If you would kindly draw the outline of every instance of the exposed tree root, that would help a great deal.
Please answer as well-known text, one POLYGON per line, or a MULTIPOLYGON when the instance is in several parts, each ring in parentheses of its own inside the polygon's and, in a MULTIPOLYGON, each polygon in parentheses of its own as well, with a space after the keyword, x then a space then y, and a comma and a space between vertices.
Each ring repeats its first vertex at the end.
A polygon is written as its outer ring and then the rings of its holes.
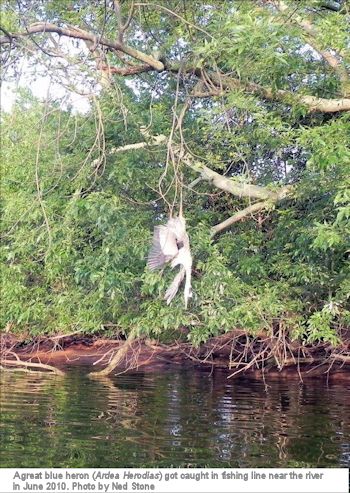
POLYGON ((127 355, 130 349, 132 349, 132 344, 136 337, 136 331, 134 328, 130 333, 127 339, 121 348, 120 347, 110 360, 109 364, 102 370, 97 372, 92 372, 88 375, 92 377, 99 376, 105 376, 110 374, 123 360, 127 355))
POLYGON ((268 372, 294 371, 302 381, 303 376, 324 374, 328 377, 331 373, 350 371, 350 332, 343 331, 341 345, 335 348, 328 343, 322 343, 307 345, 297 341, 292 341, 282 328, 274 333, 262 332, 254 336, 248 334, 242 330, 235 330, 211 339, 197 349, 187 342, 178 342, 166 345, 153 341, 138 338, 136 330, 132 331, 126 340, 103 340, 84 337, 76 338, 76 334, 69 334, 63 345, 63 337, 34 340, 26 346, 2 336, 2 361, 4 368, 15 367, 24 371, 36 370, 51 371, 61 376, 64 372, 47 363, 60 363, 64 365, 81 364, 89 364, 100 369, 88 374, 93 377, 107 376, 112 373, 118 374, 133 370, 137 370, 141 367, 149 371, 156 371, 168 364, 196 364, 208 366, 213 369, 216 367, 225 368, 231 371, 228 378, 251 373, 264 375, 268 372), (61 340, 60 347, 56 347, 56 340, 61 340))
POLYGON ((296 341, 291 341, 286 333, 281 328, 276 335, 261 334, 254 337, 240 331, 236 333, 232 332, 213 339, 203 346, 195 359, 200 363, 206 363, 210 357, 210 363, 215 363, 227 357, 227 367, 234 370, 228 378, 253 370, 267 371, 273 369, 280 371, 289 367, 295 367, 300 375, 301 368, 310 372, 322 366, 326 373, 330 371, 336 362, 336 369, 350 364, 350 341, 346 339, 340 347, 334 349, 330 344, 322 343, 311 345, 304 345, 296 341))
POLYGON ((262 333, 256 336, 251 336, 242 330, 237 330, 212 339, 198 348, 194 348, 191 344, 180 342, 167 346, 148 341, 141 341, 136 338, 135 333, 130 334, 129 338, 110 360, 106 368, 100 372, 96 372, 92 375, 108 375, 119 367, 123 368, 122 372, 134 369, 154 361, 181 362, 189 361, 214 367, 223 367, 233 371, 228 378, 232 378, 244 373, 257 370, 262 373, 266 371, 275 370, 281 371, 286 368, 295 368, 301 378, 302 371, 308 373, 321 368, 324 374, 350 365, 350 341, 345 341, 341 347, 335 348, 325 343, 321 343, 313 345, 303 345, 296 341, 291 341, 286 333, 280 329, 277 334, 262 333), (152 349, 152 353, 146 360, 140 361, 139 356, 147 353, 147 348, 152 349))

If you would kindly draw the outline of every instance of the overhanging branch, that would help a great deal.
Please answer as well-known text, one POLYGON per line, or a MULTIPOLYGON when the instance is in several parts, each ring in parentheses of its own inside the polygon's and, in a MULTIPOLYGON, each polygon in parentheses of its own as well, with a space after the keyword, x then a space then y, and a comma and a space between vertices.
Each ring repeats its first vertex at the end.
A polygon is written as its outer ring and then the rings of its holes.
MULTIPOLYGON (((252 184, 241 182, 232 178, 224 176, 211 169, 199 160, 195 160, 189 153, 184 153, 174 145, 174 152, 180 153, 180 158, 183 163, 190 168, 200 174, 201 178, 215 186, 217 188, 240 198, 253 198, 261 200, 269 200, 275 202, 281 200, 289 194, 291 188, 288 186, 282 187, 279 191, 274 191, 267 188, 252 184)), ((168 138, 161 134, 156 136, 151 136, 147 142, 141 142, 127 145, 111 149, 110 154, 115 154, 131 150, 136 150, 152 146, 166 145, 168 138)))
POLYGON ((284 187, 279 191, 276 192, 260 186, 242 182, 229 177, 224 176, 211 169, 198 160, 194 160, 188 153, 182 156, 182 161, 189 167, 200 174, 202 178, 212 184, 217 188, 229 193, 240 198, 246 197, 247 198, 254 198, 262 200, 267 200, 267 199, 275 201, 280 200, 288 194, 289 187, 284 187))
MULTIPOLYGON (((91 42, 125 54, 135 59, 140 61, 158 71, 164 71, 164 64, 160 61, 151 56, 129 46, 119 41, 111 41, 102 37, 98 37, 91 33, 76 27, 62 27, 46 22, 39 22, 29 26, 25 32, 15 33, 11 33, 12 39, 19 39, 24 38, 30 35, 42 33, 56 33, 60 35, 91 42)), ((0 45, 10 43, 11 39, 7 36, 0 37, 0 45)))
MULTIPOLYGON (((189 73, 201 79, 203 71, 196 66, 188 67, 178 64, 168 64, 129 46, 120 41, 112 41, 75 27, 61 27, 50 23, 41 22, 30 25, 25 32, 17 33, 9 33, 4 36, 0 37, 0 44, 10 44, 29 36, 41 33, 56 33, 60 35, 78 39, 111 49, 117 53, 123 53, 143 63, 142 64, 125 67, 108 66, 102 63, 98 64, 99 69, 109 73, 113 73, 123 76, 133 75, 151 71, 163 71, 189 73)), ((350 111, 350 98, 327 99, 309 95, 302 95, 283 89, 276 90, 251 82, 223 75, 216 72, 207 72, 207 80, 211 86, 211 91, 198 93, 194 96, 201 97, 224 94, 225 91, 242 90, 247 93, 256 94, 267 100, 283 102, 287 104, 298 103, 304 105, 309 113, 319 112, 326 113, 332 113, 346 111, 350 111)))
POLYGON ((350 98, 328 99, 307 95, 301 95, 285 90, 273 90, 255 83, 249 82, 245 82, 241 80, 221 75, 213 72, 209 75, 211 82, 221 90, 235 90, 240 89, 252 94, 256 94, 261 96, 265 99, 272 101, 280 101, 288 103, 297 102, 305 106, 310 113, 316 112, 331 113, 345 111, 350 111, 350 98))

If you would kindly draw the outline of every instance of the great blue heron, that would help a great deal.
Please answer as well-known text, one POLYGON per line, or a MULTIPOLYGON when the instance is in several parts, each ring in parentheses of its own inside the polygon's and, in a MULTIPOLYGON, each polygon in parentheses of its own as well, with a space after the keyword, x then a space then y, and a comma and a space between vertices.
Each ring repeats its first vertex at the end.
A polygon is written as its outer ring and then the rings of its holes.
POLYGON ((150 270, 155 270, 164 266, 169 262, 172 268, 180 264, 180 270, 165 293, 164 298, 169 306, 175 296, 184 278, 185 278, 184 295, 186 310, 188 303, 188 299, 192 297, 191 282, 191 278, 192 258, 190 248, 189 237, 186 231, 186 222, 181 212, 178 217, 170 218, 166 225, 162 225, 154 227, 154 233, 152 246, 148 258, 147 264, 150 270))

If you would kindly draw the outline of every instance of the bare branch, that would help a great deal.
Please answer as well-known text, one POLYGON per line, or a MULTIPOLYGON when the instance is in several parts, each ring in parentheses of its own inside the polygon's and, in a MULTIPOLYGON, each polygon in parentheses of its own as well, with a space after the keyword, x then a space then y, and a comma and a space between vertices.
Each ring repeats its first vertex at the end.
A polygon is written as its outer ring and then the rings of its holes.
POLYGON ((132 2, 126 22, 123 24, 122 20, 120 4, 118 0, 114 0, 113 3, 115 12, 117 17, 118 25, 118 41, 123 44, 123 40, 125 32, 129 26, 133 16, 135 5, 134 7, 134 2, 132 2))
POLYGON ((20 366, 28 368, 44 369, 45 370, 51 371, 57 375, 62 376, 66 375, 63 371, 50 365, 45 364, 41 363, 35 363, 27 361, 23 361, 18 358, 15 360, 1 359, 1 363, 6 366, 20 366))
POLYGON ((122 26, 122 30, 123 34, 128 28, 132 19, 134 11, 135 5, 134 7, 134 2, 132 2, 129 12, 128 17, 126 21, 122 26))
POLYGON ((120 2, 117 0, 113 0, 113 5, 115 13, 117 18, 118 26, 118 41, 121 42, 123 41, 122 22, 121 13, 120 2))
POLYGON ((137 329, 132 329, 122 347, 118 349, 116 353, 113 356, 106 368, 97 372, 92 372, 88 374, 90 377, 105 376, 110 374, 117 366, 121 364, 127 353, 131 347, 136 337, 137 333, 137 329))
POLYGON ((202 177, 198 177, 190 183, 190 184, 186 187, 191 190, 192 189, 199 183, 202 181, 202 177))
MULTIPOLYGON (((309 95, 302 95, 283 89, 276 90, 251 82, 246 82, 242 80, 213 72, 206 74, 213 86, 210 90, 205 90, 197 89, 191 93, 191 97, 200 98, 220 96, 225 95, 228 91, 237 90, 242 90, 248 93, 259 95, 265 99, 271 101, 280 101, 288 104, 298 103, 305 106, 308 113, 333 113, 337 112, 350 111, 350 98, 337 98, 335 99, 321 98, 309 95)), ((116 67, 111 67, 112 73, 117 73, 124 76, 155 70, 151 67, 146 65, 142 65, 124 69, 116 67)), ((193 73, 200 77, 199 71, 195 67, 190 67, 182 71, 193 73)), ((164 68, 174 73, 181 69, 176 66, 168 66, 164 68)))
POLYGON ((280 192, 275 192, 263 187, 257 185, 246 183, 224 176, 209 168, 200 161, 194 159, 189 154, 185 154, 182 156, 182 160, 188 167, 201 174, 201 178, 211 183, 217 188, 234 195, 240 198, 244 197, 255 198, 262 200, 274 200, 272 201, 280 200, 283 194, 280 192))
POLYGON ((218 224, 212 227, 211 233, 213 237, 214 236, 219 233, 226 229, 227 229, 235 223, 246 218, 254 213, 264 209, 267 209, 271 207, 272 203, 271 201, 264 201, 262 202, 258 202, 247 207, 239 211, 229 218, 218 224))
POLYGON ((109 66, 105 64, 101 64, 97 67, 101 70, 109 74, 117 74, 123 76, 135 75, 141 73, 149 72, 154 70, 154 68, 149 65, 144 64, 142 65, 136 65, 128 67, 109 66))
MULTIPOLYGON (((346 111, 350 111, 350 98, 329 99, 308 95, 302 95, 286 90, 276 90, 251 82, 245 82, 239 79, 222 75, 215 72, 206 73, 206 82, 210 84, 211 88, 208 93, 197 91, 192 95, 196 97, 215 96, 221 95, 226 91, 241 89, 246 92, 259 95, 265 99, 273 101, 279 101, 291 104, 296 102, 305 106, 309 113, 319 112, 326 113, 332 113, 346 111)), ((195 74, 200 80, 203 76, 203 70, 197 67, 184 67, 178 64, 166 66, 160 61, 149 55, 117 41, 111 41, 104 38, 99 38, 97 44, 122 53, 144 63, 140 65, 134 65, 128 68, 109 67, 101 63, 98 68, 108 73, 114 73, 124 76, 133 75, 153 70, 160 71, 166 70, 176 73, 180 72, 195 74)), ((0 44, 8 44, 32 34, 51 32, 96 44, 96 35, 75 27, 63 28, 49 23, 41 22, 30 25, 25 33, 11 33, 11 38, 7 35, 0 38, 0 44)), ((140 3, 134 5, 146 5, 140 3)))
POLYGON ((148 147, 149 145, 153 145, 156 146, 167 142, 167 139, 168 140, 166 136, 161 134, 162 135, 155 136, 150 139, 150 141, 146 142, 141 142, 127 145, 116 148, 112 148, 110 152, 110 154, 114 154, 125 151, 132 150, 140 149, 148 147))

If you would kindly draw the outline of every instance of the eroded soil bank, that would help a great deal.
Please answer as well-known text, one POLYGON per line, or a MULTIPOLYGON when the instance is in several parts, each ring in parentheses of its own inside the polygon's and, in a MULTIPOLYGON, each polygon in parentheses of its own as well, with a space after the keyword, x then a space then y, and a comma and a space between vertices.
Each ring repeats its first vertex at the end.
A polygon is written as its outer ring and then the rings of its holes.
POLYGON ((106 339, 99 337, 75 335, 65 335, 50 337, 39 337, 30 341, 25 341, 11 334, 1 334, 1 367, 6 370, 39 371, 53 371, 61 375, 74 366, 85 366, 90 373, 103 370, 114 361, 117 354, 122 355, 113 369, 113 374, 140 369, 147 372, 160 371, 169 365, 218 367, 227 369, 229 378, 244 374, 256 377, 284 377, 302 379, 309 377, 323 377, 329 379, 341 379, 350 380, 350 330, 342 333, 342 344, 335 348, 326 342, 313 345, 304 345, 296 341, 290 341, 286 334, 248 336, 244 331, 236 330, 210 340, 197 348, 186 342, 176 342, 167 345, 154 341, 143 339, 134 339, 130 341, 123 339, 106 339))

